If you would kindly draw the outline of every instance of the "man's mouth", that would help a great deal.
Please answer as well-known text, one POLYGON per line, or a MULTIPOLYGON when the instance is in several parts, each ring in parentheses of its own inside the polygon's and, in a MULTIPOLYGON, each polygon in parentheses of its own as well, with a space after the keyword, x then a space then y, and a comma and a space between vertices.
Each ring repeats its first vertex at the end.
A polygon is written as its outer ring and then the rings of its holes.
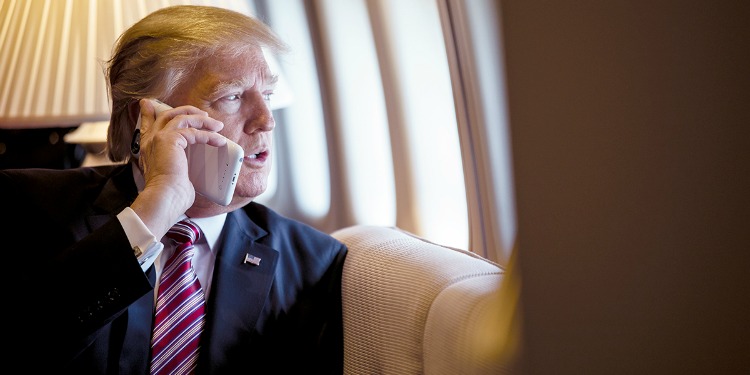
POLYGON ((268 156, 268 152, 266 151, 261 151, 261 152, 250 154, 245 155, 245 159, 248 160, 264 161, 268 156))

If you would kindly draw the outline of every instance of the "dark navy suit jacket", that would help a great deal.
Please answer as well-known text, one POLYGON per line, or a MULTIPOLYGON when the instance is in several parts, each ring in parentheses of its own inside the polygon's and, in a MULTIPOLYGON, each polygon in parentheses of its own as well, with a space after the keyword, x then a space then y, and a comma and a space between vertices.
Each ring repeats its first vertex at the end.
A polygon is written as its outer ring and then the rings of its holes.
MULTIPOLYGON (((9 323, 11 349, 4 364, 24 364, 28 373, 115 374, 147 374, 150 355, 150 333, 153 319, 154 277, 151 268, 144 274, 115 215, 132 202, 137 194, 130 165, 64 170, 34 170, 0 171, 0 203, 6 223, 0 230, 0 247, 4 250, 11 289, 7 297, 12 307, 9 323)), ((281 216, 260 204, 253 203, 228 214, 216 260, 198 369, 198 373, 299 374, 338 374, 343 369, 343 343, 341 303, 341 274, 346 253, 346 247, 331 237, 308 226, 281 216), (260 265, 242 262, 247 254, 261 258, 260 265)))

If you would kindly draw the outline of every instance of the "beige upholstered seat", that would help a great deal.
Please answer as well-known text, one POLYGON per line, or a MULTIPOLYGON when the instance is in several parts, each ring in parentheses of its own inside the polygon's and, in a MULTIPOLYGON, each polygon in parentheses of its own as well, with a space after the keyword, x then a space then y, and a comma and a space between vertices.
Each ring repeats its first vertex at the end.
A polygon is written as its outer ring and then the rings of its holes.
POLYGON ((396 228, 369 226, 355 226, 336 231, 332 235, 345 243, 349 249, 343 275, 343 306, 346 374, 496 374, 504 372, 501 362, 485 344, 498 341, 486 338, 504 334, 497 331, 497 299, 499 287, 504 271, 496 264, 470 253, 433 244, 396 228))

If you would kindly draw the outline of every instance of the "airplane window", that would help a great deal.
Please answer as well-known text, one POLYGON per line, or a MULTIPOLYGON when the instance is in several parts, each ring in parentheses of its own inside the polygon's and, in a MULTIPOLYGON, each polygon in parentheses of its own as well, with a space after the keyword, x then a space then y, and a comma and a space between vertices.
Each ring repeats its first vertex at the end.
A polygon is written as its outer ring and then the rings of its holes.
POLYGON ((516 228, 512 168, 504 83, 502 48, 500 40, 499 5, 493 0, 477 0, 469 2, 439 2, 443 24, 450 28, 450 32, 446 32, 446 43, 453 80, 459 130, 461 135, 463 165, 471 225, 471 241, 472 251, 502 264, 507 264, 515 246, 516 228))
POLYGON ((277 153, 267 191, 258 200, 266 202, 287 213, 291 210, 300 210, 299 215, 316 220, 326 215, 330 206, 330 186, 329 163, 318 77, 310 33, 304 7, 301 0, 277 0, 263 3, 263 10, 274 30, 290 47, 291 51, 286 55, 277 57, 282 72, 288 83, 291 98, 288 105, 274 113, 277 124, 275 140, 277 153), (288 182, 282 184, 292 190, 284 199, 274 197, 274 193, 279 186, 279 180, 288 182), (285 171, 284 175, 279 175, 281 169, 285 171))
POLYGON ((388 122, 378 61, 365 2, 361 0, 326 0, 314 3, 320 8, 319 16, 326 21, 321 23, 323 40, 329 54, 332 87, 330 92, 334 115, 338 120, 344 167, 342 172, 346 175, 354 218, 357 223, 380 225, 395 225, 395 198, 392 155, 388 129, 388 122))
POLYGON ((513 244, 515 234, 509 154, 500 70, 499 44, 487 39, 496 37, 497 19, 493 19, 487 2, 453 7, 431 0, 396 1, 328 0, 309 2, 302 0, 255 0, 256 10, 291 47, 291 53, 278 59, 294 97, 291 104, 275 112, 277 120, 277 157, 266 194, 258 199, 284 213, 329 231, 352 224, 397 226, 437 243, 478 252, 494 260, 505 261, 513 244), (501 238, 487 237, 484 225, 501 226, 501 238), (477 74, 489 79, 479 82, 477 74), (468 21, 469 14, 477 24, 468 21))
POLYGON ((403 203, 399 200, 399 226, 412 231, 432 241, 454 247, 468 249, 469 240, 467 207, 461 155, 452 90, 443 34, 436 2, 431 0, 404 1, 388 0, 372 2, 371 13, 374 20, 380 23, 376 28, 382 41, 380 55, 387 57, 380 62, 390 81, 383 84, 391 90, 386 95, 390 111, 392 138, 403 137, 392 152, 403 154, 396 166, 398 179, 410 181, 411 191, 403 193, 409 198, 403 203), (402 214, 401 210, 414 210, 413 213, 402 214), (409 167, 403 168, 408 163, 409 167))
POLYGON ((355 224, 394 225, 441 244, 465 249, 469 248, 469 223, 460 144, 448 62, 437 3, 430 0, 399 1, 329 0, 307 3, 301 0, 256 1, 261 15, 265 15, 272 27, 291 46, 292 54, 280 58, 283 72, 288 78, 295 98, 290 106, 277 111, 277 147, 286 151, 278 154, 268 192, 259 199, 279 210, 299 210, 308 218, 318 219, 329 213, 331 192, 329 167, 326 150, 330 146, 339 156, 331 166, 339 176, 345 189, 345 217, 336 219, 337 226, 355 224), (287 189, 294 186, 293 201, 286 202, 289 192, 278 191, 275 197, 272 189, 287 189), (332 132, 335 145, 326 146, 326 131, 332 132), (319 45, 319 55, 313 54, 312 45, 319 45), (310 17, 319 29, 310 26, 306 17, 310 17), (331 113, 322 113, 321 108, 327 108, 331 113), (318 81, 318 70, 324 74, 318 81))
POLYGON ((493 5, 492 0, 466 2, 465 24, 470 31, 474 56, 476 63, 477 76, 483 78, 476 85, 479 94, 477 101, 481 102, 485 147, 488 156, 484 157, 492 181, 484 184, 491 187, 490 199, 485 199, 486 205, 492 205, 492 217, 486 221, 493 223, 492 227, 497 229, 499 239, 495 241, 494 246, 489 246, 488 251, 495 249, 496 254, 488 253, 483 255, 506 265, 511 256, 516 240, 516 221, 509 127, 504 88, 504 65, 499 37, 499 14, 496 10, 498 5, 493 5))

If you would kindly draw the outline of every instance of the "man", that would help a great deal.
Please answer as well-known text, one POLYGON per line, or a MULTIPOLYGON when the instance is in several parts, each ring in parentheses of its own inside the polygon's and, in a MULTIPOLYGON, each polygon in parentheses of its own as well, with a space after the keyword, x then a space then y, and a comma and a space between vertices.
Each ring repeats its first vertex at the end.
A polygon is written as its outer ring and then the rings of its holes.
POLYGON ((179 246, 165 236, 171 227, 185 218, 200 229, 191 261, 201 288, 199 329, 193 332, 196 346, 175 367, 178 373, 296 373, 325 374, 342 372, 343 358, 340 282, 346 247, 329 236, 300 223, 284 218, 252 200, 265 190, 271 162, 274 121, 268 105, 275 81, 266 64, 262 49, 283 50, 284 46, 265 25, 250 17, 224 9, 198 6, 179 6, 160 9, 135 24, 120 37, 106 69, 113 109, 108 136, 109 159, 127 163, 109 166, 63 170, 9 170, 0 172, 0 197, 7 224, 2 227, 3 248, 17 259, 10 267, 13 335, 10 363, 21 364, 27 373, 124 374, 156 373, 158 369, 154 316, 171 257, 179 246), (189 180, 185 148, 193 144, 224 145, 227 137, 246 151, 232 201, 225 207, 197 194, 189 180), (145 98, 155 98, 175 108, 155 115, 154 104, 145 98), (135 130, 140 117, 140 136, 135 130))

